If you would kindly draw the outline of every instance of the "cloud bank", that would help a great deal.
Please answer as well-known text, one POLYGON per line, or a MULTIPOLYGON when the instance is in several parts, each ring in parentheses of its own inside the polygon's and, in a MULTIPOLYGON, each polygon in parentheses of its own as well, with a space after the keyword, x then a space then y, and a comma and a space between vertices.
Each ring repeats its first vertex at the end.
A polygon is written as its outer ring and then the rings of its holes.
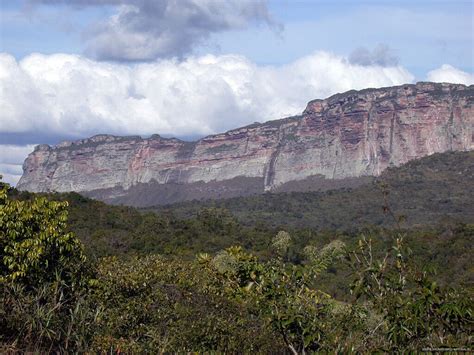
POLYGON ((183 57, 192 52, 193 48, 206 42, 210 37, 214 33, 232 30, 242 30, 254 24, 263 24, 278 31, 283 27, 273 20, 268 10, 266 0, 159 0, 33 0, 33 3, 51 5, 61 4, 74 8, 114 6, 114 14, 105 19, 90 25, 86 30, 84 34, 86 45, 85 53, 91 57, 100 60, 133 61, 143 61, 161 58, 183 57))
POLYGON ((166 60, 137 64, 133 66, 94 61, 81 56, 64 54, 48 55, 33 54, 18 62, 8 54, 0 55, 0 105, 1 133, 31 132, 32 137, 41 133, 60 136, 87 136, 99 133, 132 134, 204 135, 233 128, 256 121, 262 121, 300 113, 304 108, 307 101, 352 89, 395 85, 413 81, 413 76, 402 67, 363 66, 350 64, 346 58, 325 52, 317 52, 286 65, 277 67, 256 65, 244 57, 235 55, 191 57, 183 61, 166 60))
POLYGON ((459 83, 461 84, 470 85, 474 84, 474 74, 464 72, 447 64, 443 64, 440 68, 430 71, 427 76, 428 81, 439 82, 459 83))

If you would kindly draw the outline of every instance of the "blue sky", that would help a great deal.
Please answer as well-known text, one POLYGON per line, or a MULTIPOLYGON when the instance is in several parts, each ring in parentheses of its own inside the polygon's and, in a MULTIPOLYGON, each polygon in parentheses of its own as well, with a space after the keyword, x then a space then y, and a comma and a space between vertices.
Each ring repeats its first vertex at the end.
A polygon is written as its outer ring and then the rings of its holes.
MULTIPOLYGON (((472 1, 435 1, 369 1, 269 0, 268 8, 273 20, 285 26, 281 32, 263 25, 251 26, 245 30, 220 32, 213 35, 205 45, 195 49, 195 53, 212 53, 216 54, 235 53, 241 54, 258 64, 284 64, 317 50, 326 50, 347 56, 357 47, 373 48, 379 44, 384 44, 391 48, 402 64, 420 79, 430 70, 443 64, 448 63, 462 70, 471 71, 474 65, 473 24, 474 9, 472 1)), ((83 33, 91 24, 113 14, 114 6, 75 8, 62 5, 51 6, 41 6, 31 1, 2 1, 1 50, 21 59, 33 52, 48 54, 57 53, 84 53, 83 33)))
POLYGON ((2 0, 0 11, 0 86, 0 172, 13 184, 21 174, 21 163, 34 144, 44 143, 55 144, 65 139, 75 139, 100 133, 149 135, 154 133, 182 137, 199 137, 254 122, 277 118, 302 112, 307 101, 351 89, 386 86, 426 80, 473 84, 474 50, 473 1, 406 1, 268 0, 36 0, 10 1, 2 0))

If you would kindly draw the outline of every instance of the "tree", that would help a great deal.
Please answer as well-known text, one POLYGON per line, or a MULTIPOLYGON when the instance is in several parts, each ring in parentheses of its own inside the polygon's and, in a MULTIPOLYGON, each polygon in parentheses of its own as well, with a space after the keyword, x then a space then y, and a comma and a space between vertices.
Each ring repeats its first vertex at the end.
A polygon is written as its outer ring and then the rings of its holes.
POLYGON ((410 251, 404 244, 404 236, 401 232, 395 240, 395 245, 387 252, 383 258, 378 258, 373 255, 373 239, 363 237, 359 242, 359 247, 350 253, 356 278, 352 286, 352 291, 357 298, 363 299, 372 312, 380 315, 379 323, 373 328, 372 335, 379 329, 379 337, 384 337, 383 350, 387 351, 416 350, 428 345, 435 348, 448 347, 452 348, 461 347, 472 342, 473 306, 473 297, 464 290, 448 289, 439 287, 436 282, 429 279, 427 272, 419 270, 408 262, 410 251))
POLYGON ((295 265, 285 260, 292 241, 288 232, 280 231, 272 241, 272 246, 277 257, 261 263, 255 256, 245 252, 241 247, 231 247, 219 253, 213 258, 206 254, 200 254, 199 260, 215 277, 218 282, 216 289, 227 297, 241 301, 253 310, 260 318, 267 321, 275 333, 280 335, 283 342, 291 353, 296 354, 314 351, 330 349, 337 340, 335 328, 328 324, 338 324, 340 316, 344 317, 349 313, 337 306, 336 302, 327 294, 318 290, 313 283, 320 273, 333 263, 335 259, 342 255, 344 246, 341 242, 335 241, 322 249, 307 248, 308 254, 308 262, 304 265, 295 265))
POLYGON ((37 197, 23 201, 16 200, 9 197, 9 185, 0 181, 0 350, 22 349, 27 352, 64 352, 84 350, 88 343, 89 335, 94 331, 98 312, 93 309, 87 296, 87 287, 89 280, 82 245, 73 233, 67 232, 67 202, 53 202, 44 197, 37 197))
POLYGON ((0 283, 14 281, 32 287, 54 279, 59 275, 61 279, 73 283, 77 281, 77 275, 85 261, 81 243, 72 233, 66 232, 67 212, 68 203, 49 201, 44 196, 25 201, 13 200, 9 198, 8 193, 9 185, 2 183, 0 187, 0 283))

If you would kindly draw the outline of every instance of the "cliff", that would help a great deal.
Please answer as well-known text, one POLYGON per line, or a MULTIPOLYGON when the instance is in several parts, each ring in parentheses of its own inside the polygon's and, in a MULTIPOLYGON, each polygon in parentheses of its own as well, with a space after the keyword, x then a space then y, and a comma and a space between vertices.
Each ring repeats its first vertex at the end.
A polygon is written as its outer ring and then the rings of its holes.
POLYGON ((37 192, 54 191, 75 191, 107 201, 137 205, 151 205, 195 198, 223 197, 243 195, 291 188, 291 184, 303 180, 310 181, 315 190, 324 178, 337 182, 348 182, 355 178, 378 175, 389 166, 398 166, 411 160, 439 152, 473 150, 474 86, 451 84, 418 83, 411 85, 348 92, 334 95, 327 99, 310 101, 301 115, 244 127, 190 142, 154 135, 146 139, 137 136, 123 137, 100 135, 78 141, 61 143, 56 146, 40 145, 28 156, 23 166, 24 173, 17 186, 21 190, 37 192))

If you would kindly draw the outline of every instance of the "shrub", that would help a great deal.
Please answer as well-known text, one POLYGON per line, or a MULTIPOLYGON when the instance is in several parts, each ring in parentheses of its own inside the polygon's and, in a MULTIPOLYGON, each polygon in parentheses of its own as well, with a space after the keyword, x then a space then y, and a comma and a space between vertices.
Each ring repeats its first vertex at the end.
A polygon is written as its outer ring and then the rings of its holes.
POLYGON ((30 287, 40 285, 45 282, 53 280, 59 272, 61 278, 71 283, 79 282, 78 273, 85 261, 80 242, 72 233, 65 232, 67 219, 67 202, 57 202, 49 201, 43 197, 35 198, 31 200, 23 201, 9 199, 7 193, 8 185, 3 184, 0 188, 0 283, 9 282, 20 282, 30 287))
POLYGON ((87 270, 81 244, 72 233, 65 232, 67 217, 67 202, 52 202, 44 198, 35 198, 24 201, 12 200, 8 198, 8 185, 0 183, 0 350, 47 351, 65 351, 84 350, 87 342, 87 334, 93 331, 94 320, 97 315, 90 306, 87 297, 87 270))

